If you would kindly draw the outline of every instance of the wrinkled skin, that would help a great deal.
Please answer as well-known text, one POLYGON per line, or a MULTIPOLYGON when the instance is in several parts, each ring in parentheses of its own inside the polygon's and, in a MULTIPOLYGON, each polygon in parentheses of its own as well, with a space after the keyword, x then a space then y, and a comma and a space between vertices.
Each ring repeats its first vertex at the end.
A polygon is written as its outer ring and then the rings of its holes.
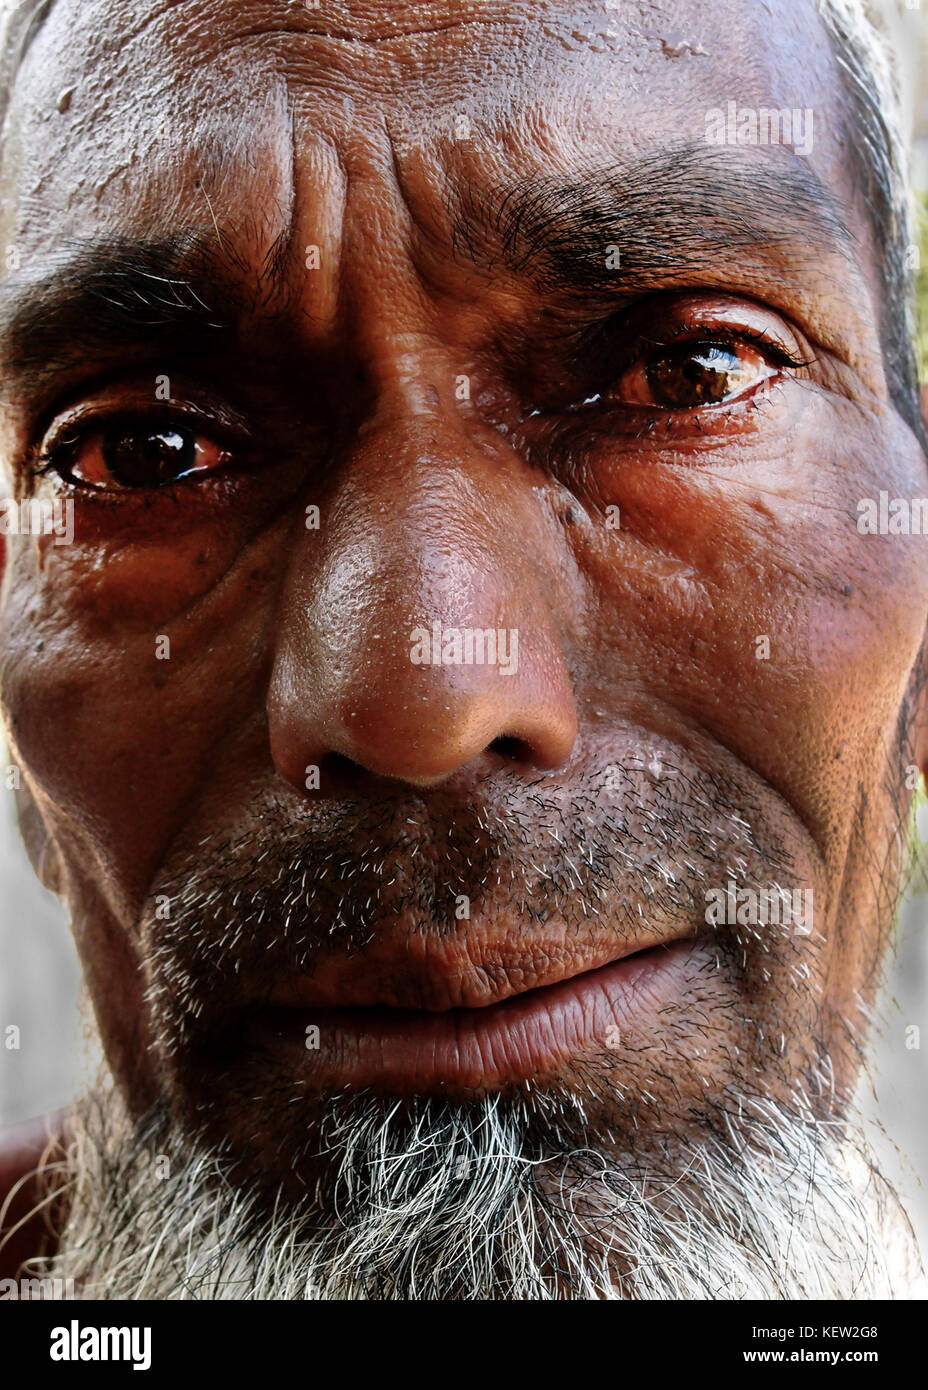
MULTIPOLYGON (((597 1073, 642 1101, 641 1124, 655 1134, 698 1126, 705 1100, 753 1088, 783 1095, 815 1066, 833 1069, 840 1098, 855 1080, 857 1030, 886 940, 907 764, 925 762, 914 699, 928 593, 922 538, 858 534, 858 499, 925 493, 925 458, 889 397, 877 327, 882 288, 871 228, 853 178, 828 43, 810 2, 769 9, 753 0, 604 9, 559 3, 285 5, 278 0, 160 5, 58 2, 15 84, 5 219, 20 258, 7 295, 43 280, 87 239, 196 235, 224 266, 195 284, 222 329, 196 344, 103 342, 29 380, 16 376, 17 342, 5 348, 1 454, 18 496, 63 489, 51 473, 31 481, 24 460, 57 414, 89 401, 143 409, 166 372, 174 399, 235 418, 249 463, 155 492, 75 493, 75 544, 8 537, 0 632, 3 713, 23 779, 22 818, 36 868, 67 900, 108 1060, 137 1114, 160 1099, 288 1175, 289 1064, 238 1044, 237 1008, 310 965, 321 1004, 346 1002, 346 988, 409 1008, 472 1006, 582 971, 654 941, 694 938, 669 997, 623 1021, 622 1046, 596 1050, 597 1073), (644 179, 613 291, 583 293, 505 263, 486 209, 508 188, 661 156, 684 145, 697 161, 739 161, 741 194, 711 216, 693 199, 659 268, 633 239, 671 182, 644 179), (657 795, 642 769, 658 756, 678 864, 699 854, 701 879, 650 912, 633 872, 615 873, 596 926, 535 882, 536 925, 513 890, 505 835, 481 843, 479 825, 495 814, 518 828, 513 857, 554 803, 574 808, 587 792, 604 836, 657 795), (620 398, 642 389, 642 343, 719 322, 790 345, 803 366, 777 369, 767 391, 696 411, 663 409, 640 397, 569 411, 621 379, 620 398), (215 914, 158 916, 157 904, 246 875, 250 893, 261 881, 258 851, 273 841, 311 870, 318 856, 388 861, 400 882, 389 888, 367 861, 359 874, 378 911, 327 935, 344 898, 324 884, 268 962, 269 925, 229 947, 231 903, 215 914), (700 914, 705 882, 725 883, 727 855, 742 856, 744 879, 814 889, 815 931, 809 937, 713 941, 700 914), (813 241, 782 202, 773 235, 739 243, 741 219, 754 213, 753 171, 801 167, 830 189, 857 253, 813 241), (788 149, 709 150, 703 113, 735 96, 741 104, 815 109, 815 147, 807 162, 788 149), (519 671, 410 663, 409 629, 430 621, 520 631, 519 671), (751 823, 750 844, 715 826, 717 878, 687 785, 751 823), (502 888, 467 880, 467 845, 503 858, 502 888), (469 213, 483 258, 453 257, 452 221, 469 213), (584 350, 577 334, 609 320, 611 347, 584 350), (627 770, 617 797, 590 791, 614 764, 627 770), (471 918, 454 919, 454 894, 471 893, 471 918), (306 505, 320 506, 320 529, 306 529, 306 505), (435 871, 416 878, 415 847, 435 871)), ((462 1094, 489 1083, 478 1067, 461 1078, 462 1094)), ((574 1084, 575 1061, 560 1060, 557 1080, 574 1084)))

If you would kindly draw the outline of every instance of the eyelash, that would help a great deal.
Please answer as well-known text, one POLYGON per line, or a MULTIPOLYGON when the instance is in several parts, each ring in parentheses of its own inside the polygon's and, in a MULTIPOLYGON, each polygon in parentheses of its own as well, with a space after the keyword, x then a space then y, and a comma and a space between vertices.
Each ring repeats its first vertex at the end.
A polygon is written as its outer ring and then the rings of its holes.
MULTIPOLYGON (((68 487, 82 487, 81 481, 67 477, 68 462, 93 430, 107 429, 118 421, 150 426, 159 422, 175 424, 195 433, 208 433, 215 442, 224 443, 234 458, 241 458, 243 440, 232 441, 214 418, 179 409, 170 411, 142 410, 92 412, 72 425, 66 438, 54 438, 43 450, 39 444, 26 462, 27 471, 34 479, 57 475, 68 487)), ((708 325, 700 332, 691 325, 683 324, 661 338, 638 338, 634 352, 627 354, 611 373, 613 379, 648 352, 687 344, 713 344, 728 348, 748 344, 762 352, 771 363, 785 370, 788 375, 813 365, 815 361, 791 352, 759 330, 741 326, 735 329, 727 325, 722 333, 708 325)), ((620 413, 647 421, 649 434, 660 417, 666 421, 669 436, 675 417, 686 417, 691 421, 708 411, 718 416, 749 405, 755 393, 751 392, 732 401, 673 410, 665 407, 651 407, 613 402, 594 407, 595 414, 613 418, 620 413)), ((551 448, 568 431, 574 427, 584 405, 571 404, 552 411, 543 409, 530 412, 544 433, 542 447, 551 448)), ((159 490, 165 492, 182 481, 167 485, 159 490)), ((531 451, 531 442, 526 440, 525 445, 531 451)))
POLYGON ((28 462, 29 473, 36 478, 42 477, 59 471, 57 466, 66 451, 66 447, 62 445, 52 445, 42 452, 37 452, 28 462))
MULTIPOLYGON (((84 486, 77 480, 69 479, 62 470, 87 438, 96 430, 104 430, 120 422, 152 427, 159 424, 180 426, 193 433, 208 434, 215 442, 223 444, 236 458, 241 457, 243 450, 243 439, 230 440, 228 430, 214 419, 177 408, 171 411, 145 410, 122 410, 91 412, 84 418, 73 422, 67 438, 53 437, 51 442, 43 450, 39 444, 26 462, 27 471, 34 478, 57 475, 72 487, 84 486)), ((167 493, 170 484, 159 490, 167 493)), ((89 487, 87 491, 100 491, 89 487)))
MULTIPOLYGON (((512 441, 528 461, 544 468, 554 467, 554 459, 580 458, 600 442, 590 432, 613 441, 620 435, 619 422, 625 421, 628 433, 637 438, 656 436, 662 427, 662 438, 668 443, 683 436, 712 433, 712 424, 721 431, 735 417, 759 411, 768 397, 754 389, 730 401, 678 409, 645 405, 595 401, 586 411, 583 403, 531 411, 512 433, 512 441)), ((659 339, 638 338, 634 350, 609 371, 612 381, 649 352, 687 344, 713 344, 728 348, 749 345, 762 353, 774 366, 781 369, 774 384, 781 385, 783 378, 803 384, 796 372, 812 367, 817 359, 792 352, 759 330, 726 325, 724 333, 707 325, 705 329, 696 329, 691 325, 683 325, 659 339)))
POLYGON ((814 366, 814 358, 807 359, 789 350, 760 330, 744 326, 716 325, 709 323, 697 328, 688 324, 682 324, 665 336, 652 338, 639 337, 633 353, 625 357, 618 370, 623 370, 650 349, 656 352, 663 348, 684 346, 687 342, 697 345, 709 344, 730 348, 747 344, 759 350, 776 365, 793 371, 814 366))
POLYGON ((620 416, 655 422, 654 417, 662 417, 669 425, 673 420, 686 418, 691 421, 708 412, 716 418, 730 414, 736 408, 745 406, 757 393, 753 390, 730 401, 673 409, 656 405, 634 404, 599 399, 631 366, 662 349, 693 345, 734 349, 748 345, 762 353, 774 367, 791 380, 797 380, 794 373, 812 367, 816 361, 792 352, 760 330, 746 327, 682 324, 660 337, 637 336, 632 350, 618 355, 602 349, 602 336, 589 340, 582 354, 588 358, 604 356, 611 361, 607 375, 600 366, 595 375, 602 382, 580 398, 528 409, 522 416, 522 425, 532 420, 556 436, 560 430, 575 429, 580 418, 596 415, 613 420, 620 416))
POLYGON ((760 330, 741 328, 726 335, 710 330, 703 334, 693 335, 692 330, 686 327, 679 335, 671 338, 665 345, 658 342, 657 346, 678 345, 688 339, 695 343, 716 343, 726 346, 747 343, 757 348, 774 361, 777 365, 794 370, 811 367, 814 363, 815 358, 805 359, 797 354, 792 353, 782 345, 772 340, 760 330))

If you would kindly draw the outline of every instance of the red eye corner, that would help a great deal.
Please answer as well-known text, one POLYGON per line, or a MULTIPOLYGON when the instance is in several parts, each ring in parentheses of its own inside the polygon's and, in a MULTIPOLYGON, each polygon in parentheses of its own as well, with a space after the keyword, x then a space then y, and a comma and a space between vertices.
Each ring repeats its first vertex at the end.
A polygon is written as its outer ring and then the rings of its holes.
POLYGON ((133 420, 124 418, 70 433, 53 444, 44 456, 46 464, 66 479, 102 490, 155 489, 167 486, 187 476, 219 468, 228 462, 230 454, 214 441, 198 433, 185 422, 176 420, 133 420))

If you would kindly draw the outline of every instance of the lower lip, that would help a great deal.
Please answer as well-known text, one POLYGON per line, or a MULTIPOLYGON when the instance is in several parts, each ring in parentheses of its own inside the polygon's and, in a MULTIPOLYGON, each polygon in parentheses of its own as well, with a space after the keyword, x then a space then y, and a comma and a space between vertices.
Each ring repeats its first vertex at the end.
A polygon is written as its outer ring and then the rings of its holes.
POLYGON ((641 1037, 659 1026, 658 1012, 684 993, 686 965, 695 944, 689 940, 645 950, 599 969, 480 1008, 436 1012, 377 1009, 271 1008, 250 1016, 240 1041, 277 1052, 282 1044, 296 1060, 298 1071, 321 1087, 366 1087, 396 1091, 424 1092, 452 1087, 468 1090, 499 1087, 549 1075, 585 1054, 623 1050, 623 1036, 641 1037))

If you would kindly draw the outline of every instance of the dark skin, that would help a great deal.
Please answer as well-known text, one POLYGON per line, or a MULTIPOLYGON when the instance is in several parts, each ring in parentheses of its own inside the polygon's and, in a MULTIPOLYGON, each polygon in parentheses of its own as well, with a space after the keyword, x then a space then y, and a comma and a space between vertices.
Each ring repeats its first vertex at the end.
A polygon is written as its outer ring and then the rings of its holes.
MULTIPOLYGON (((21 270, 6 283, 1 453, 18 495, 74 492, 75 544, 18 535, 7 540, 0 665, 4 716, 24 782, 24 827, 36 870, 66 897, 107 1057, 136 1114, 162 1100, 184 1117, 214 1081, 171 1053, 146 993, 158 931, 154 897, 181 885, 185 852, 216 830, 260 843, 259 802, 305 820, 308 855, 317 807, 383 805, 442 825, 506 779, 571 793, 599 769, 655 746, 672 767, 724 782, 789 865, 788 882, 814 888, 817 936, 749 962, 750 982, 693 968, 674 1003, 675 1043, 642 1028, 633 1075, 680 1133, 706 1085, 734 1085, 750 1049, 774 1093, 825 1053, 845 1094, 859 1062, 848 1035, 872 994, 887 922, 873 865, 892 873, 904 765, 926 763, 925 745, 900 748, 896 725, 916 682, 928 592, 921 538, 857 534, 858 498, 925 494, 925 457, 889 397, 878 328, 882 291, 871 226, 848 163, 835 70, 812 3, 791 4, 773 29, 762 3, 631 5, 621 12, 558 3, 325 6, 324 14, 278 3, 88 6, 60 0, 14 88, 21 154, 5 168, 21 270), (162 487, 120 487, 100 419, 152 410, 159 373, 190 424, 197 471, 162 487), (519 672, 409 664, 408 632, 424 615, 521 632, 519 672), (741 104, 815 109, 815 150, 707 148, 703 114, 736 91, 741 104), (616 233, 588 206, 556 223, 539 251, 530 208, 505 244, 485 211, 538 184, 625 207, 616 233), (166 292, 141 332, 106 318, 114 237, 141 245, 120 255, 146 274, 191 281, 191 295, 166 292), (699 404, 679 392, 680 344, 726 346, 733 390, 699 404), (93 292, 73 310, 76 282, 36 289, 76 254, 93 292), (709 1056, 694 1060, 692 1046, 708 1007, 716 1019, 709 1056), (12 316, 31 286, 40 333, 12 316), (803 992, 784 985, 797 960, 807 968, 803 992), (457 110, 468 111, 470 138, 453 138, 457 110), (622 268, 604 271, 604 246, 615 243, 622 268), (170 661, 155 659, 157 637, 170 636, 170 661), (680 34, 706 53, 673 53, 680 34), (320 506, 320 529, 305 527, 308 504, 320 506)), ((390 1003, 440 1008, 498 998, 611 960, 608 922, 597 937, 554 917, 528 942, 491 899, 436 952, 437 922, 390 917, 365 941, 317 951, 319 1002, 337 1006, 349 954, 355 981, 390 977, 390 1003)), ((276 1152, 275 1119, 220 1098, 211 1123, 249 1153, 276 1152)), ((681 919, 661 924, 660 941, 694 926, 681 919)))

